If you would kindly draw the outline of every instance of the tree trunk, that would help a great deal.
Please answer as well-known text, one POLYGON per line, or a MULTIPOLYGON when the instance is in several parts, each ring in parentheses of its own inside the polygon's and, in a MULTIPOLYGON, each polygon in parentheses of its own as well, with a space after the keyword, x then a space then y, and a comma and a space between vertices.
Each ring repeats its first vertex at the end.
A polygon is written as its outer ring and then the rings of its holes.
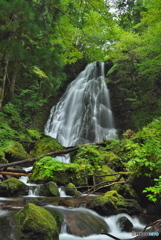
POLYGON ((4 97, 4 104, 7 104, 11 99, 14 92, 14 90, 16 79, 18 68, 18 62, 16 61, 13 65, 13 72, 11 78, 10 76, 9 88, 7 92, 4 97))
POLYGON ((4 65, 2 69, 2 77, 3 75, 2 81, 0 85, 0 109, 2 109, 4 100, 5 87, 7 78, 8 71, 9 59, 9 54, 6 53, 4 57, 4 61, 3 63, 4 65))

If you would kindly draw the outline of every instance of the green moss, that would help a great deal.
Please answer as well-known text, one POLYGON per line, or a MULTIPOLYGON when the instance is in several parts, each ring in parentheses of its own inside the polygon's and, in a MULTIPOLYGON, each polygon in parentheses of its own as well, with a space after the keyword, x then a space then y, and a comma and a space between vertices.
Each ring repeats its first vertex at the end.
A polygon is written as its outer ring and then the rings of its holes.
POLYGON ((39 140, 36 144, 34 148, 31 152, 31 155, 34 156, 40 156, 47 153, 56 151, 60 151, 63 150, 63 147, 54 139, 50 137, 46 136, 45 137, 39 140))
POLYGON ((6 155, 7 154, 11 155, 14 158, 23 159, 28 157, 28 155, 21 143, 14 141, 10 140, 12 141, 8 141, 4 151, 6 155))
MULTIPOLYGON (((110 166, 104 165, 102 167, 101 175, 109 175, 116 174, 116 172, 109 167, 110 166)), ((102 177, 102 182, 104 180, 105 181, 118 180, 116 179, 120 176, 118 175, 114 175, 116 176, 108 176, 102 177)))
POLYGON ((58 188, 56 183, 52 181, 45 183, 40 189, 40 195, 47 196, 59 196, 59 193, 58 188))
POLYGON ((5 153, 2 151, 0 151, 0 164, 6 164, 8 162, 6 158, 5 157, 5 153))
POLYGON ((47 210, 54 216, 54 217, 56 221, 59 232, 61 231, 61 228, 64 222, 64 218, 60 213, 56 211, 51 208, 47 210))
POLYGON ((29 203, 21 210, 15 214, 16 228, 15 233, 17 237, 17 239, 21 240, 32 240, 36 239, 43 240, 58 240, 59 238, 57 224, 53 216, 50 212, 43 208, 35 205, 31 203, 29 203))
POLYGON ((99 153, 97 149, 96 150, 97 146, 93 145, 88 145, 90 146, 81 147, 79 148, 78 153, 74 156, 73 161, 73 162, 78 163, 83 159, 83 160, 86 159, 86 163, 90 164, 94 167, 95 166, 101 165, 103 162, 102 158, 101 158, 99 153))
POLYGON ((32 129, 27 129, 28 134, 31 139, 34 140, 39 140, 41 137, 41 133, 39 131, 32 129))
POLYGON ((32 174, 30 177, 30 181, 36 182, 39 181, 51 181, 51 180, 57 183, 64 185, 69 184, 67 183, 72 182, 76 185, 86 184, 85 176, 91 173, 92 173, 92 169, 91 165, 87 164, 77 164, 75 163, 67 164, 57 161, 54 159, 50 157, 44 157, 36 162, 33 169, 32 174))
POLYGON ((77 196, 78 195, 78 191, 74 184, 70 183, 67 185, 66 192, 66 194, 72 196, 77 196))
POLYGON ((124 212, 130 214, 130 215, 135 214, 139 214, 141 211, 141 209, 138 203, 135 199, 126 199, 121 195, 116 192, 118 191, 113 190, 107 192, 101 196, 98 197, 92 200, 90 204, 91 208, 101 213, 101 214, 108 215, 120 213, 124 212))
POLYGON ((106 163, 110 163, 110 162, 115 160, 119 158, 118 157, 117 155, 110 151, 99 151, 99 153, 105 164, 106 163))
POLYGON ((16 178, 12 177, 13 178, 10 178, 0 183, 0 195, 3 196, 13 196, 24 195, 26 191, 27 188, 25 184, 16 178))
POLYGON ((106 204, 108 203, 112 204, 116 209, 117 207, 117 205, 120 204, 124 204, 125 202, 124 198, 114 190, 110 191, 109 191, 104 194, 103 195, 96 198, 92 201, 92 204, 96 206, 99 205, 104 205, 106 202, 106 204))
POLYGON ((132 185, 130 184, 122 184, 124 185, 120 184, 116 184, 110 187, 112 188, 109 189, 117 191, 118 193, 122 195, 126 198, 133 198, 137 200, 139 200, 138 196, 135 191, 132 187, 132 185))

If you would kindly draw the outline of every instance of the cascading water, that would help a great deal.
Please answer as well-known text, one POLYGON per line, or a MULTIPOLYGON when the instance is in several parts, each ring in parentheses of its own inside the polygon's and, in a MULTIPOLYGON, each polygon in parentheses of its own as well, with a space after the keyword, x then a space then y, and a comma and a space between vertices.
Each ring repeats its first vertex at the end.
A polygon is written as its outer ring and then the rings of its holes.
POLYGON ((108 229, 108 233, 115 237, 119 239, 133 239, 132 231, 136 230, 141 232, 144 229, 145 225, 140 222, 137 217, 131 217, 127 214, 123 213, 116 215, 107 217, 103 217, 91 210, 83 208, 67 208, 60 206, 47 205, 46 207, 50 209, 50 208, 55 210, 61 213, 64 217, 66 219, 63 226, 62 227, 61 231, 60 236, 59 235, 60 240, 110 240, 114 239, 104 234, 99 234, 95 232, 95 233, 87 235, 81 236, 79 236, 80 232, 85 230, 85 228, 88 232, 90 228, 94 229, 97 228, 98 224, 102 224, 98 226, 100 227, 104 225, 104 222, 108 229), (127 232, 121 230, 119 220, 123 217, 129 220, 132 224, 131 231, 127 232), (77 234, 67 233, 70 229, 68 225, 69 224, 74 226, 70 228, 75 232, 78 231, 78 236, 77 234), (92 221, 93 219, 97 222, 96 224, 92 221), (85 224, 84 220, 86 220, 85 224), (92 225, 95 224, 94 226, 92 225), (77 229, 76 231, 74 230, 77 229))
MULTIPOLYGON (((29 188, 27 197, 38 197, 39 195, 39 193, 40 185, 33 183, 28 183, 27 180, 28 182, 28 177, 24 176, 22 176, 18 179, 21 181, 26 184, 29 188)), ((24 166, 23 170, 25 170, 27 172, 31 171, 33 167, 31 167, 25 168, 24 166)))
POLYGON ((116 135, 116 130, 114 127, 113 118, 110 103, 109 91, 104 80, 105 76, 104 63, 91 63, 87 65, 84 71, 82 71, 72 83, 70 83, 66 91, 60 100, 57 105, 52 108, 50 115, 45 127, 45 133, 50 136, 57 139, 59 143, 67 147, 85 143, 101 142, 105 139, 113 139, 116 135))

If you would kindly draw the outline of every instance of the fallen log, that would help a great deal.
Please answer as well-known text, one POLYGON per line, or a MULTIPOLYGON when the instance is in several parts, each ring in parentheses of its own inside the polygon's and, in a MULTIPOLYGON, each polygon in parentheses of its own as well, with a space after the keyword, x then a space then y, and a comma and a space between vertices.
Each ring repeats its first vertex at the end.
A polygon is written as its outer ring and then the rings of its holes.
POLYGON ((25 170, 16 168, 9 167, 5 169, 4 167, 3 171, 11 172, 22 173, 26 173, 26 171, 25 170))
POLYGON ((40 156, 39 157, 35 157, 23 160, 17 161, 11 163, 3 164, 0 165, 0 169, 5 168, 12 166, 23 164, 36 161, 37 160, 46 156, 57 156, 67 154, 74 151, 78 150, 80 147, 94 144, 97 145, 101 146, 105 146, 108 144, 102 143, 88 143, 90 144, 85 144, 74 147, 68 148, 64 150, 60 151, 51 152, 40 156))
POLYGON ((67 150, 59 151, 52 152, 42 155, 38 157, 35 157, 23 160, 13 162, 5 164, 0 165, 0 169, 3 168, 4 168, 12 166, 19 165, 35 161, 46 156, 54 156, 63 155, 69 153, 78 149, 80 147, 73 147, 75 148, 71 148, 67 150))
POLYGON ((0 171, 0 174, 3 175, 9 175, 13 176, 11 175, 16 176, 27 176, 27 177, 31 176, 31 174, 21 173, 12 172, 4 171, 0 171))

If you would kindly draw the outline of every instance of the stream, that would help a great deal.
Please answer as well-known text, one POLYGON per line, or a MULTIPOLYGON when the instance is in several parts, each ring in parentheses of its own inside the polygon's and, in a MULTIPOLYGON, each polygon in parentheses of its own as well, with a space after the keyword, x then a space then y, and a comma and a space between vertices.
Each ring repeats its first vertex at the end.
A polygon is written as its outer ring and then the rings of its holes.
MULTIPOLYGON (((132 217, 127 214, 123 213, 116 215, 103 217, 98 214, 92 210, 86 208, 86 205, 80 204, 80 207, 66 207, 50 204, 43 206, 47 209, 53 209, 61 213, 64 217, 64 223, 61 229, 60 236, 59 235, 60 240, 111 240, 112 238, 106 235, 102 234, 95 233, 96 230, 98 226, 94 223, 98 221, 104 221, 98 224, 101 224, 105 224, 110 234, 121 239, 133 239, 132 231, 142 231, 146 224, 141 223, 136 216, 132 217), (126 231, 122 230, 122 229, 118 219, 125 218, 129 220, 132 225, 131 231, 126 231), (75 231, 78 231, 78 235, 75 234, 75 231), (72 229, 72 233, 70 233, 70 228, 72 229), (84 233, 79 229, 83 229, 84 233), (86 236, 81 236, 82 233, 86 236), (72 224, 74 229, 71 228, 72 224), (94 232, 92 235, 93 230, 94 232)), ((29 188, 28 194, 22 198, 43 198, 47 201, 47 197, 40 196, 39 193, 40 184, 36 184, 28 183, 28 177, 20 177, 20 180, 26 184, 29 188)), ((19 206, 18 201, 19 203, 19 198, 0 198, 0 203, 8 202, 12 202, 13 205, 15 205, 11 210, 19 210, 24 206, 19 206)), ((59 198, 53 197, 51 198, 56 201, 61 200, 73 199, 73 197, 66 194, 62 186, 58 188, 60 194, 59 198)), ((10 214, 10 210, 1 210, 0 213, 0 217, 10 214)), ((79 201, 83 203, 87 196, 84 194, 79 201)), ((32 170, 32 167, 28 168, 22 168, 27 172, 32 170)), ((58 159, 58 161, 64 161, 64 156, 63 159, 58 159)), ((94 193, 91 197, 97 197, 94 193)), ((101 225, 99 225, 99 230, 100 231, 101 225)))

